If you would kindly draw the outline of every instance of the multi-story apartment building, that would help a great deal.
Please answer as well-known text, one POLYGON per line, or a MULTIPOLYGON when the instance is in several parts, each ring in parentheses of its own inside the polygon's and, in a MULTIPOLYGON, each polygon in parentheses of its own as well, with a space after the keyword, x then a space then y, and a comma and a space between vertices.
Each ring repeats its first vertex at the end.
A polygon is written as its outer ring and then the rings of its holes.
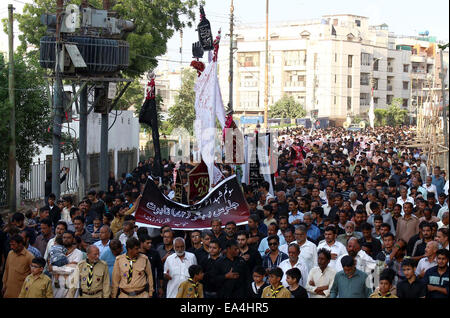
MULTIPOLYGON (((369 26, 369 18, 355 15, 327 15, 319 19, 270 25, 269 38, 269 107, 284 95, 293 96, 307 111, 318 110, 318 117, 327 117, 341 123, 348 115, 363 117, 367 116, 373 86, 375 108, 384 108, 391 103, 394 98, 402 98, 402 106, 412 111, 414 104, 412 100, 422 93, 414 91, 416 87, 414 80, 417 76, 426 78, 427 74, 436 74, 435 65, 437 50, 432 38, 401 37, 389 32, 387 25, 369 26), (411 96, 411 88, 415 95, 411 96)), ((265 60, 265 24, 239 26, 236 31, 237 48, 234 60, 233 106, 236 114, 262 115, 264 111, 265 60)), ((228 102, 228 77, 229 61, 219 58, 219 70, 220 82, 224 104, 228 102)), ((221 52, 228 52, 229 44, 224 41, 221 48, 221 52)))

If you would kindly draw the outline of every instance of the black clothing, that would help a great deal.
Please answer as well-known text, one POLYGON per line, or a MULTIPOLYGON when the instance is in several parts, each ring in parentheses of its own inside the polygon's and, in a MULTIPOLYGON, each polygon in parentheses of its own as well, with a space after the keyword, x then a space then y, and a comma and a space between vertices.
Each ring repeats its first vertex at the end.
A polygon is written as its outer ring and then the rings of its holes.
POLYGON ((204 276, 202 282, 204 289, 205 292, 213 293, 217 293, 218 290, 220 285, 217 284, 216 279, 216 268, 217 264, 223 257, 221 256, 215 260, 209 257, 209 254, 208 257, 202 259, 202 261, 197 263, 202 267, 204 274, 204 276))
POLYGON ((407 254, 408 256, 412 256, 412 254, 414 247, 415 244, 420 238, 419 234, 416 234, 411 237, 407 244, 407 254))
POLYGON ((209 256, 209 253, 205 250, 203 246, 201 248, 197 249, 196 248, 193 252, 196 257, 197 261, 198 264, 201 265, 205 259, 206 260, 209 256))
POLYGON ((422 240, 418 240, 415 245, 415 249, 413 249, 412 256, 414 257, 421 256, 425 255, 425 250, 427 243, 422 240))
POLYGON ((154 249, 152 248, 143 255, 146 255, 150 261, 153 278, 153 280, 154 296, 158 295, 157 290, 158 288, 163 286, 159 286, 159 280, 160 280, 164 279, 163 272, 163 266, 159 253, 154 249))
POLYGON ((91 210, 95 211, 96 214, 101 218, 102 218, 104 213, 106 213, 105 206, 104 202, 102 200, 98 200, 98 202, 94 203, 92 203, 91 208, 91 210))
MULTIPOLYGON (((45 197, 47 198, 52 192, 52 183, 51 179, 46 181, 45 181, 44 185, 45 191, 45 197)), ((60 179, 60 183, 63 183, 66 179, 67 175, 65 172, 64 174, 60 179)))
POLYGON ((270 285, 266 282, 264 282, 264 284, 259 288, 257 288, 253 281, 252 283, 248 284, 247 293, 247 297, 253 299, 258 299, 262 298, 262 293, 264 289, 265 288, 270 285), (255 291, 256 289, 256 293, 255 291))
POLYGON ((398 282, 397 285, 397 296, 400 298, 418 298, 425 297, 427 292, 427 286, 420 280, 416 278, 411 285, 407 279, 398 282))
POLYGON ((364 237, 358 240, 361 246, 366 243, 370 245, 371 247, 371 251, 370 255, 374 260, 378 254, 382 251, 382 247, 381 242, 377 239, 372 237, 372 241, 368 243, 364 237))
POLYGON ((45 206, 50 210, 49 217, 52 222, 53 226, 53 228, 56 228, 57 223, 61 218, 61 211, 58 206, 54 205, 55 206, 51 207, 49 205, 45 206))
POLYGON ((247 251, 239 256, 241 256, 241 257, 245 255, 249 255, 249 257, 248 261, 245 261, 245 262, 247 266, 249 274, 250 273, 252 273, 254 268, 258 265, 262 265, 262 259, 260 254, 256 248, 253 248, 249 247, 247 251))
POLYGON ((246 263, 241 257, 237 257, 232 260, 226 257, 224 257, 217 261, 214 280, 215 280, 217 286, 221 286, 218 292, 218 298, 246 298, 246 288, 249 282, 249 275, 246 263), (239 273, 239 279, 226 279, 225 276, 231 269, 233 273, 234 272, 239 273))
POLYGON ((306 289, 299 285, 297 289, 293 291, 289 290, 289 288, 287 289, 291 292, 292 298, 308 298, 308 295, 306 289))

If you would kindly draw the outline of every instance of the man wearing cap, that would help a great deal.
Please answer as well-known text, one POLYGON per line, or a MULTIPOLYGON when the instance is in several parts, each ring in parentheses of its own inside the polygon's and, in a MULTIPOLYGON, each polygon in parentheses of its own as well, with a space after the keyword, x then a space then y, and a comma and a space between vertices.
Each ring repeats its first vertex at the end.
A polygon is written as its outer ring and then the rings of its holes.
POLYGON ((87 247, 87 259, 82 261, 78 264, 79 274, 79 292, 80 298, 109 298, 111 292, 108 266, 105 261, 99 260, 99 248, 93 244, 87 247))

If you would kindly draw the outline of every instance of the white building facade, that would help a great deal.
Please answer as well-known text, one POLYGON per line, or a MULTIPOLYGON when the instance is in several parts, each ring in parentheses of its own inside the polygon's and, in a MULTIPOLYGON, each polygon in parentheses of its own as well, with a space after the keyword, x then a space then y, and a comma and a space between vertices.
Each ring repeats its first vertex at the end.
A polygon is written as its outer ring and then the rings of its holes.
MULTIPOLYGON (((375 108, 386 108, 394 98, 401 98, 403 107, 411 110, 411 81, 418 68, 414 66, 416 55, 413 46, 418 44, 428 49, 435 44, 423 39, 414 38, 412 43, 388 31, 387 25, 370 26, 368 17, 352 15, 329 15, 315 20, 292 22, 269 26, 269 107, 279 100, 283 95, 291 95, 306 109, 308 116, 312 110, 318 110, 318 117, 327 117, 341 123, 348 115, 366 118, 369 107, 372 84, 374 89, 374 98, 375 108)), ((265 59, 265 24, 239 26, 236 31, 237 49, 234 60, 233 108, 236 114, 255 115, 263 115, 264 111, 265 59)), ((222 54, 219 58, 220 83, 224 104, 228 103, 229 87, 228 77, 229 61, 222 56, 229 50, 229 44, 224 40, 221 49, 222 54)), ((434 65, 435 55, 430 55, 424 59, 434 65)), ((433 73, 435 68, 429 67, 428 72, 433 73)))

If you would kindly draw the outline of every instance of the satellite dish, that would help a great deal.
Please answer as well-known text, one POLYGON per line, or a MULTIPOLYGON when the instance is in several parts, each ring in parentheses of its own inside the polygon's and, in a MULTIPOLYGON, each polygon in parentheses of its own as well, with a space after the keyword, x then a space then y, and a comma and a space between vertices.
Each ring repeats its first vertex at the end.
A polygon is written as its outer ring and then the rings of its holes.
POLYGON ((366 125, 367 124, 363 121, 362 120, 359 124, 359 128, 364 129, 365 129, 366 125))
POLYGON ((343 123, 343 127, 346 129, 349 128, 350 124, 348 121, 346 121, 343 123))

